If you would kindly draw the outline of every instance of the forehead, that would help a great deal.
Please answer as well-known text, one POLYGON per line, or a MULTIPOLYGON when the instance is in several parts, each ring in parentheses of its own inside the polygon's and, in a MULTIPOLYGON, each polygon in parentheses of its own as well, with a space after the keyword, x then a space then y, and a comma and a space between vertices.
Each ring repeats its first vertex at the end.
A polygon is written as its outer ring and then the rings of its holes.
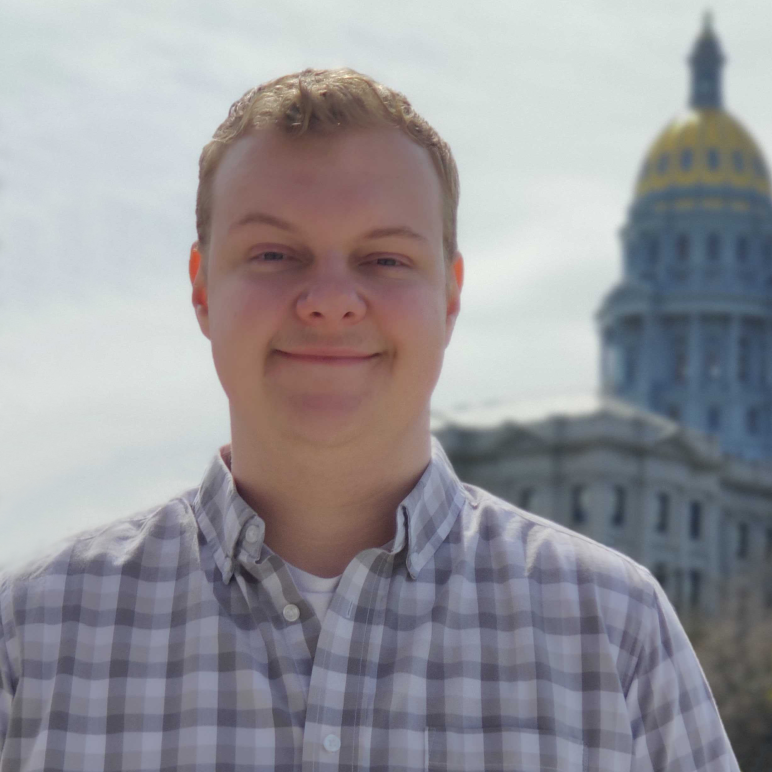
POLYGON ((252 133, 240 138, 225 152, 214 177, 212 195, 212 237, 217 230, 221 236, 229 226, 254 209, 281 216, 317 219, 344 217, 353 224, 360 218, 372 220, 398 218, 430 232, 426 236, 442 235, 442 198, 440 181, 428 152, 396 128, 346 130, 330 135, 308 135, 298 138, 289 137, 275 130, 266 130, 252 133))

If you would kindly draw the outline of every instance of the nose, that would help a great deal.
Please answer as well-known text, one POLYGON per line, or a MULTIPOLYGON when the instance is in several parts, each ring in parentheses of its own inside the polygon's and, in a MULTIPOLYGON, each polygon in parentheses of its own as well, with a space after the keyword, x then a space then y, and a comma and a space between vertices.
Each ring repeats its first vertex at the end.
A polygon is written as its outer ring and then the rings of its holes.
POLYGON ((355 280, 349 273, 350 269, 341 267, 327 268, 318 267, 311 277, 308 284, 297 300, 296 309, 299 317, 306 323, 318 325, 343 323, 348 326, 361 320, 366 312, 366 304, 360 293, 355 280))

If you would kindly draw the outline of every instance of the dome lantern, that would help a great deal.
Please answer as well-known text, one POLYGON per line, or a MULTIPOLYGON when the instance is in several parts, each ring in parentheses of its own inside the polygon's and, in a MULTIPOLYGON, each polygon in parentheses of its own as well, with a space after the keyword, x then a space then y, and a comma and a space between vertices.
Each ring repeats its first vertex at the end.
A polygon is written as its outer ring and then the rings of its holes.
POLYGON ((724 59, 719 42, 712 28, 712 17, 708 11, 705 16, 703 29, 695 44, 689 60, 692 71, 691 94, 690 105, 695 108, 722 108, 721 87, 721 69, 724 63, 724 59))

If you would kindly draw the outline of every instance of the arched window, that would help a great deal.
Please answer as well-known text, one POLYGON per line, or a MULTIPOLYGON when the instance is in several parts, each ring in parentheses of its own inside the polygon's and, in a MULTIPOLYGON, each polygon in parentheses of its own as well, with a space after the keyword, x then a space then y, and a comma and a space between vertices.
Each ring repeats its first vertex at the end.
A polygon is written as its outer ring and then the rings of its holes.
POLYGON ((708 407, 707 416, 707 427, 709 432, 717 432, 720 430, 721 420, 721 411, 719 407, 715 405, 708 407))
POLYGON ((659 533, 667 533, 669 525, 670 509, 670 496, 665 492, 658 492, 657 497, 657 517, 655 529, 659 533))
POLYGON ((719 379, 721 375, 721 359, 718 341, 712 336, 708 341, 707 348, 705 354, 705 377, 710 381, 715 381, 719 379))
POLYGON ((683 335, 676 335, 673 342, 672 378, 675 383, 686 383, 688 372, 688 357, 686 337, 683 335))
POLYGON ((739 264, 743 264, 747 263, 749 254, 749 248, 747 236, 738 236, 736 242, 735 249, 736 255, 736 259, 739 264))
POLYGON ((746 429, 748 434, 752 436, 758 435, 760 430, 760 417, 758 408, 752 407, 747 410, 746 415, 746 429))
POLYGON ((689 252, 690 248, 689 237, 685 234, 681 234, 677 237, 676 244, 676 255, 680 263, 686 263, 689 258, 689 252))
POLYGON ((748 547, 749 528, 747 522, 741 522, 737 524, 737 548, 736 557, 739 559, 747 559, 749 550, 748 547))
POLYGON ((681 165, 682 170, 687 171, 691 169, 692 165, 693 158, 692 149, 687 148, 682 150, 680 159, 681 165))
POLYGON ((626 386, 631 386, 635 383, 637 375, 637 351, 635 346, 631 345, 627 345, 624 349, 623 370, 623 381, 626 386))
POLYGON ((656 236, 650 234, 646 238, 645 243, 646 255, 649 266, 652 267, 656 266, 659 258, 659 242, 656 236))
POLYGON ((573 486, 571 490, 571 514, 573 523, 576 524, 584 523, 586 519, 586 513, 584 508, 585 486, 580 484, 573 486))
POLYGON ((772 266, 772 237, 767 237, 764 241, 762 249, 762 257, 766 267, 772 266))
POLYGON ((702 526, 702 504, 698 501, 693 501, 690 503, 689 516, 689 526, 690 538, 693 540, 699 540, 701 536, 702 526))
POLYGON ((750 378, 750 371, 751 349, 750 339, 746 336, 742 336, 739 341, 738 346, 737 379, 741 382, 746 383, 750 378))
POLYGON ((626 489, 621 485, 616 485, 614 488, 614 503, 611 524, 619 528, 624 525, 626 509, 626 489))
POLYGON ((721 239, 718 233, 713 232, 708 235, 707 242, 707 258, 709 262, 714 263, 718 262, 720 260, 721 246, 721 239))
POLYGON ((708 167, 712 170, 718 170, 720 163, 720 155, 718 149, 714 148, 707 149, 707 161, 708 167))

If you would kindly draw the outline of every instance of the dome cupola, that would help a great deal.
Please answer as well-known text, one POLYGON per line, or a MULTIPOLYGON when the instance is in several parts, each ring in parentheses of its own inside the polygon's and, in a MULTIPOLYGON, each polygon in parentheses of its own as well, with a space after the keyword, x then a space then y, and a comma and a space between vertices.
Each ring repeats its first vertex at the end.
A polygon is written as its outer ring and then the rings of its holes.
POLYGON ((724 451, 749 458, 772 458, 772 204, 769 177, 761 149, 743 125, 724 108, 721 78, 725 58, 708 14, 688 59, 691 77, 688 107, 660 132, 645 155, 626 222, 621 232, 623 252, 623 278, 606 298, 598 314, 602 349, 601 378, 603 391, 716 436, 724 451))

